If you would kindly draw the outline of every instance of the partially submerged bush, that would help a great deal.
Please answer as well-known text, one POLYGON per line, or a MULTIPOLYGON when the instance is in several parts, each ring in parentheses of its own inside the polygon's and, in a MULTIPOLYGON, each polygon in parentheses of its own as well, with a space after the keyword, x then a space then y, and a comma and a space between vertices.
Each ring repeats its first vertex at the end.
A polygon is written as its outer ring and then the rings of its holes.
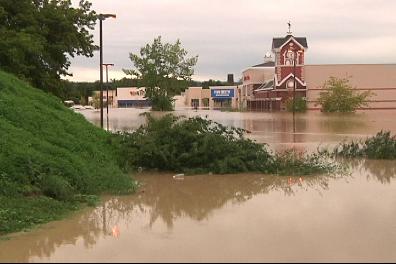
POLYGON ((349 142, 344 142, 340 144, 334 149, 332 154, 336 156, 349 157, 353 158, 360 157, 372 159, 396 159, 396 135, 391 136, 390 132, 381 131, 375 135, 377 136, 370 137, 364 140, 361 140, 349 142))
POLYGON ((291 96, 286 102, 286 108, 288 112, 293 112, 293 108, 295 112, 306 112, 307 110, 307 102, 305 98, 301 97, 296 97, 293 103, 293 99, 291 96))
POLYGON ((192 174, 201 173, 212 173, 221 174, 245 172, 256 172, 282 174, 306 174, 326 172, 330 168, 317 156, 299 155, 295 153, 281 154, 273 154, 268 150, 266 145, 261 145, 243 137, 245 130, 237 128, 230 128, 209 120, 198 117, 188 119, 167 115, 160 119, 156 119, 147 114, 148 122, 133 133, 122 133, 115 139, 119 140, 121 163, 124 168, 135 168, 139 167, 192 174))
POLYGON ((318 153, 314 153, 310 155, 292 150, 287 150, 287 151, 280 153, 275 154, 274 165, 277 174, 284 175, 309 175, 319 173, 328 173, 336 170, 338 167, 337 165, 329 160, 324 156, 318 153))

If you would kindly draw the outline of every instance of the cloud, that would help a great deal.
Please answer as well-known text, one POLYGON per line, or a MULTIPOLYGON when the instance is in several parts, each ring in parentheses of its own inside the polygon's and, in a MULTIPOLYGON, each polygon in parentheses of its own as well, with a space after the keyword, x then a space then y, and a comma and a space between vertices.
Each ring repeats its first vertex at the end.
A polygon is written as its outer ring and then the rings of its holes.
MULTIPOLYGON (((295 35, 307 37, 309 47, 307 63, 389 63, 396 62, 393 49, 396 39, 395 35, 396 21, 393 13, 396 8, 396 1, 346 0, 320 1, 316 0, 180 0, 93 0, 93 9, 100 13, 117 13, 117 19, 108 19, 103 23, 104 45, 104 62, 115 63, 114 69, 118 77, 122 75, 121 69, 132 67, 128 56, 130 52, 138 52, 140 47, 152 41, 156 36, 161 35, 165 41, 173 42, 178 38, 191 55, 200 55, 194 78, 201 79, 211 76, 225 80, 227 73, 234 73, 237 79, 246 67, 262 62, 264 54, 271 48, 272 38, 284 36, 287 30, 287 21, 292 20, 292 29, 295 35)), ((94 80, 98 74, 94 74, 98 64, 98 53, 93 59, 77 58, 72 60, 72 71, 85 69, 86 74, 79 73, 74 75, 94 80)), ((94 34, 98 43, 98 27, 94 34)))

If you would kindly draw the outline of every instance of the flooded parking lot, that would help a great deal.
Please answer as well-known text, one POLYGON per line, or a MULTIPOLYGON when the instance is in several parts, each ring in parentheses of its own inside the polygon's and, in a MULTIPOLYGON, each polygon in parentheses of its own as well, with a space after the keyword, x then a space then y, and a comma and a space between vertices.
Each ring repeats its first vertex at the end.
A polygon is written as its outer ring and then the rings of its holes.
MULTIPOLYGON (((171 113, 176 115, 189 117, 196 116, 207 117, 210 119, 228 126, 233 126, 245 129, 251 132, 245 135, 261 143, 267 143, 275 147, 288 147, 291 145, 301 149, 314 148, 321 144, 333 144, 345 140, 363 138, 374 135, 381 130, 389 130, 396 134, 395 110, 383 110, 360 112, 354 113, 326 114, 314 111, 302 114, 296 114, 294 119, 292 113, 278 112, 269 113, 265 112, 225 112, 209 110, 191 110, 179 109, 171 113)), ((111 131, 130 131, 135 129, 145 123, 145 117, 140 114, 150 111, 147 109, 111 109, 109 116, 109 121, 108 126, 111 131)), ((80 111, 84 116, 98 126, 100 126, 100 118, 99 111, 80 111)), ((106 113, 104 117, 105 129, 106 127, 106 113)), ((164 113, 157 113, 153 115, 163 115, 164 113)))
MULTIPOLYGON (((142 186, 136 195, 117 197, 104 197, 104 203, 95 208, 88 208, 62 221, 53 222, 28 233, 12 235, 10 240, 0 241, 0 261, 25 262, 74 262, 83 261, 114 262, 155 261, 178 262, 225 261, 229 262, 286 261, 342 261, 353 262, 396 261, 396 161, 351 160, 346 162, 350 172, 345 175, 321 175, 306 177, 272 176, 257 174, 219 175, 197 175, 175 180, 170 173, 142 173, 135 176, 142 186)), ((362 138, 374 134, 382 129, 396 133, 395 111, 376 111, 346 115, 326 115, 314 112, 293 117, 290 113, 248 113, 209 111, 179 111, 175 114, 188 116, 201 115, 222 123, 248 129, 248 136, 262 143, 267 142, 274 148, 296 147, 302 149, 313 149, 322 144, 334 144, 342 140, 362 138)), ((110 112, 109 129, 114 130, 133 130, 145 122, 145 117, 138 115, 146 110, 116 109, 110 112)), ((98 124, 100 113, 87 110, 83 114, 91 121, 98 124)))

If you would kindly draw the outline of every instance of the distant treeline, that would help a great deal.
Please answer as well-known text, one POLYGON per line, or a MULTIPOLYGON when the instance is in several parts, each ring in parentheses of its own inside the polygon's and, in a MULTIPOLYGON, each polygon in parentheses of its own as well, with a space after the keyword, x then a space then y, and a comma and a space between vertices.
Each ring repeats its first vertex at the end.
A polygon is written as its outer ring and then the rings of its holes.
MULTIPOLYGON (((75 103, 80 104, 78 103, 84 104, 88 101, 88 97, 92 95, 93 91, 100 90, 99 81, 91 82, 73 82, 64 80, 59 90, 59 96, 64 100, 73 100, 75 103)), ((140 87, 144 86, 141 80, 137 79, 123 78, 118 80, 112 79, 109 83, 109 90, 113 90, 119 87, 140 87)), ((226 86, 231 84, 223 81, 211 79, 207 81, 193 81, 188 82, 188 87, 202 87, 207 89, 211 86, 226 86)), ((180 81, 180 85, 176 85, 182 87, 184 81, 180 81)), ((179 94, 185 90, 180 87, 179 94)), ((106 89, 106 83, 103 84, 103 89, 106 89)))

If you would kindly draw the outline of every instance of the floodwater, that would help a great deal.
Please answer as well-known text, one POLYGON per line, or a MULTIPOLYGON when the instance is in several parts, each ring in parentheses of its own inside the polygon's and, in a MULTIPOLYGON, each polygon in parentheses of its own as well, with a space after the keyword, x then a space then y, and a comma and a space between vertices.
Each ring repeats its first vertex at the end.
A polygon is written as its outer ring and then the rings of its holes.
MULTIPOLYGON (((30 232, 12 235, 9 240, 0 241, 0 262, 171 262, 289 262, 294 261, 303 262, 396 262, 396 161, 353 160, 345 162, 351 172, 345 175, 321 175, 306 177, 281 177, 256 174, 187 176, 182 179, 174 179, 170 173, 143 173, 135 176, 142 186, 136 195, 118 197, 103 197, 104 203, 95 208, 88 208, 64 220, 50 223, 30 232)), ((396 113, 391 111, 359 113, 355 115, 324 115, 320 113, 310 113, 296 116, 294 125, 292 115, 284 113, 245 113, 206 111, 176 111, 187 116, 198 114, 226 124, 245 128, 252 132, 247 135, 261 142, 269 142, 271 147, 290 147, 311 148, 320 144, 332 144, 340 140, 359 138, 374 134, 381 129, 396 132, 394 117, 396 113)), ((111 112, 113 118, 109 125, 112 130, 132 130, 144 122, 144 117, 138 115, 144 110, 118 109, 111 112)), ((83 114, 94 123, 98 121, 98 112, 87 112, 83 114)))
MULTIPOLYGON (((292 114, 283 112, 264 113, 256 112, 225 112, 209 110, 191 110, 179 109, 171 113, 176 115, 189 117, 196 116, 207 117, 212 120, 227 125, 245 129, 250 132, 246 136, 260 143, 267 143, 275 148, 282 148, 292 146, 296 148, 305 149, 310 149, 315 148, 319 145, 332 145, 344 140, 364 138, 368 136, 374 135, 382 129, 391 131, 396 134, 395 110, 387 110, 369 111, 346 114, 326 114, 314 111, 308 112, 304 114, 295 114, 294 119, 292 114)), ((142 114, 149 111, 147 109, 110 109, 109 118, 108 129, 114 131, 129 131, 134 130, 144 123, 146 119, 142 114)), ((80 111, 84 116, 98 126, 100 125, 100 117, 98 111, 80 111)), ((107 128, 107 121, 106 113, 104 113, 104 127, 107 128)), ((163 115, 164 113, 157 112, 152 115, 163 115)))

